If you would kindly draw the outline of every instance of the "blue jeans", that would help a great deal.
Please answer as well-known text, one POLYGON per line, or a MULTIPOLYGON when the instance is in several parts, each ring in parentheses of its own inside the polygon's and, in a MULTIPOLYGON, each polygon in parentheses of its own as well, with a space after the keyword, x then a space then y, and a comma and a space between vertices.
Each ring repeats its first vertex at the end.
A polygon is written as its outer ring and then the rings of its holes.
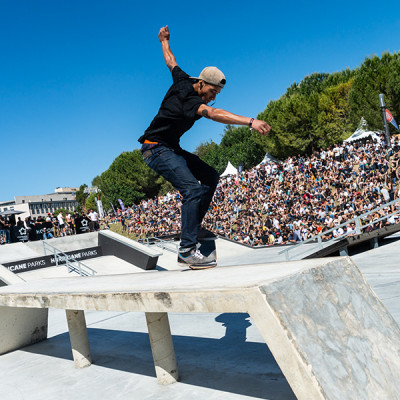
POLYGON ((10 243, 11 242, 10 231, 6 229, 7 230, 0 230, 0 235, 3 235, 6 239, 6 243, 10 243))
POLYGON ((165 146, 162 145, 144 152, 143 157, 146 164, 160 175, 170 182, 180 193, 182 197, 181 220, 181 236, 180 251, 188 250, 196 246, 199 229, 202 221, 208 209, 219 180, 219 175, 216 170, 204 162, 198 156, 183 150, 175 151, 165 146))

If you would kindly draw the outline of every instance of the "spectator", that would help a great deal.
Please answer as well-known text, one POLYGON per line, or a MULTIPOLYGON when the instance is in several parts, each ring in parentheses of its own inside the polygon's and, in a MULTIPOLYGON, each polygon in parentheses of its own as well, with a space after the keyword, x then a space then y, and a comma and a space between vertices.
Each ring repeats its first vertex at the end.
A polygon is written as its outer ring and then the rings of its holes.
POLYGON ((66 236, 65 227, 64 218, 62 212, 59 212, 58 217, 57 215, 58 224, 60 235, 61 236, 66 236))
POLYGON ((98 219, 98 215, 97 212, 92 209, 91 209, 89 213, 87 216, 89 219, 89 228, 90 232, 98 231, 99 229, 98 219))
POLYGON ((53 236, 49 230, 46 230, 48 229, 44 227, 43 230, 43 240, 49 239, 54 237, 53 236))

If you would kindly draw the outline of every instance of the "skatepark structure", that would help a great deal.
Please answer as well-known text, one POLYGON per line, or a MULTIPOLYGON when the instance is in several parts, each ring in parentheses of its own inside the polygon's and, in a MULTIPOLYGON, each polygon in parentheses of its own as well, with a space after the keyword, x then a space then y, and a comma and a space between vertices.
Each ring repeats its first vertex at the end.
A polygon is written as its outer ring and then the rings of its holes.
MULTIPOLYGON (((159 257, 155 271, 146 271, 112 255, 85 260, 98 273, 94 277, 72 277, 66 268, 60 266, 14 274, 3 270, 1 277, 9 284, 0 289, 1 321, 10 320, 9 324, 1 323, 1 337, 18 337, 24 326, 17 313, 45 312, 34 319, 38 324, 33 342, 39 340, 37 333, 46 330, 48 340, 14 351, 0 338, 0 351, 5 354, 0 357, 2 371, 13 370, 25 377, 28 369, 32 375, 33 361, 39 358, 51 367, 50 378, 45 380, 38 370, 32 379, 24 380, 26 387, 9 387, 16 378, 10 373, 3 374, 0 391, 14 399, 30 392, 30 398, 36 398, 32 387, 40 388, 51 397, 72 398, 78 393, 88 398, 101 398, 101 393, 118 398, 218 398, 309 399, 400 398, 400 348, 398 292, 399 287, 396 257, 400 252, 398 241, 388 237, 386 245, 351 257, 339 257, 287 262, 281 262, 278 249, 270 248, 256 251, 218 239, 219 267, 211 270, 189 271, 176 265, 176 255, 166 251, 159 257), (156 375, 159 383, 168 384, 178 380, 178 365, 181 382, 173 385, 155 387, 146 377, 156 375), (63 309, 72 345, 68 355, 68 340, 61 325, 63 309), (52 380, 63 383, 69 377, 79 377, 73 387, 66 385, 57 388, 52 380), (135 343, 127 343, 122 332, 137 332, 135 343), (144 354, 152 352, 155 369, 151 374, 149 359, 143 360, 144 354), (145 347, 141 332, 148 330, 150 338, 145 347), (220 321, 227 330, 221 337, 219 331, 220 321), (70 365, 73 357, 76 367, 93 366, 83 369, 75 369, 70 365), (239 362, 233 358, 243 348, 239 362), (49 321, 47 333, 47 309, 49 309, 49 321), (212 357, 220 353, 221 361, 212 357), (217 349, 215 340, 224 347, 217 349), (147 319, 140 321, 144 311, 147 319), (105 349, 101 341, 109 343, 105 349), (374 293, 364 275, 374 288, 374 293)), ((0 247, 0 262, 12 262, 12 245, 0 247), (1 252, 7 246, 8 255, 1 252)), ((18 248, 20 257, 27 258, 27 254, 18 248)), ((73 247, 72 243, 57 246, 73 247)))

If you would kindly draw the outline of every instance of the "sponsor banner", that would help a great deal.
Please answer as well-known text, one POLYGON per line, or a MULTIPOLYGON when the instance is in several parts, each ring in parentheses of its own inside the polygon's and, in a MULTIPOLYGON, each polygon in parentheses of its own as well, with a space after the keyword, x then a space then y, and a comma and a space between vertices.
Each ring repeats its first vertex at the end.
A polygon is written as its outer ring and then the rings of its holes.
MULTIPOLYGON (((20 273, 38 269, 56 266, 56 261, 54 255, 49 255, 40 257, 17 261, 7 263, 3 263, 3 265, 12 272, 16 273, 20 273)), ((65 252, 65 255, 57 255, 58 264, 66 264, 66 259, 73 261, 80 261, 91 258, 103 256, 101 246, 95 247, 77 250, 73 251, 65 252)))
POLYGON ((78 216, 80 217, 75 218, 76 233, 78 234, 85 233, 90 231, 89 224, 90 220, 86 217, 78 216))
POLYGON ((126 210, 125 209, 125 207, 123 201, 121 199, 117 199, 121 207, 122 211, 126 210))
POLYGON ((117 216, 117 213, 115 209, 113 204, 110 202, 111 205, 115 216, 116 214, 117 216))
POLYGON ((103 207, 102 202, 101 200, 97 200, 97 206, 100 217, 101 218, 105 217, 104 216, 104 211, 103 207))
POLYGON ((27 228, 24 227, 26 226, 12 226, 10 230, 11 240, 13 242, 24 242, 28 241, 29 237, 28 236, 28 232, 27 228))
POLYGON ((399 129, 399 128, 393 116, 389 110, 387 109, 385 109, 386 118, 388 122, 390 122, 398 131, 399 129))

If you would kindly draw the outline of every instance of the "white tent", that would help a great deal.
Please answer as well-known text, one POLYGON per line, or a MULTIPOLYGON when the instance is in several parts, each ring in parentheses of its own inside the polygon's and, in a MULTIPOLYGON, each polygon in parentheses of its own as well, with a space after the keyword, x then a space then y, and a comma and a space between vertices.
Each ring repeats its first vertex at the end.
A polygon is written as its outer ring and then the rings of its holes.
POLYGON ((225 170, 221 176, 222 177, 230 175, 236 175, 238 171, 237 170, 231 163, 232 162, 228 161, 228 164, 225 170))
POLYGON ((380 136, 380 132, 367 130, 369 129, 368 128, 366 120, 362 117, 359 125, 357 129, 350 137, 345 140, 344 139, 344 143, 354 142, 355 141, 361 140, 367 138, 378 141, 379 142, 381 141, 380 136))
POLYGON ((266 153, 263 160, 256 166, 258 167, 264 164, 271 162, 280 162, 277 159, 268 153, 266 153))

